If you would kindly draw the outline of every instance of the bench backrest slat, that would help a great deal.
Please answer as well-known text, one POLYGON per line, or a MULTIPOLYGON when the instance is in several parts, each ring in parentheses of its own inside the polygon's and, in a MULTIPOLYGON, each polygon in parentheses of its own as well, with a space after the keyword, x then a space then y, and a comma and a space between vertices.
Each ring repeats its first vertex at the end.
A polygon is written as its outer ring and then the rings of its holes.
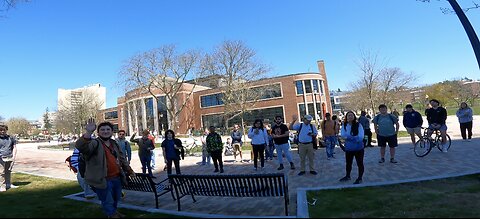
POLYGON ((232 197, 260 197, 285 196, 286 178, 283 173, 275 173, 273 174, 263 174, 241 175, 171 175, 169 176, 176 188, 181 195, 217 196, 232 197))
POLYGON ((127 180, 128 184, 123 186, 123 189, 136 191, 149 192, 154 192, 156 189, 152 180, 150 179, 152 178, 148 178, 147 175, 137 173, 136 176, 132 177, 128 177, 127 180))

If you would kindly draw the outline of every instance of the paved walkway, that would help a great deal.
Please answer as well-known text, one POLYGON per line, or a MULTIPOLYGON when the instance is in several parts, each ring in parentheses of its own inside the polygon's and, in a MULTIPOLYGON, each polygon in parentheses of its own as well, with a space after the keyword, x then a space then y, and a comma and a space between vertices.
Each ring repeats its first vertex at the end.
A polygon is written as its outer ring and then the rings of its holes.
MULTIPOLYGON (((384 183, 402 180, 413 180, 428 177, 455 175, 472 172, 480 170, 480 139, 475 138, 470 142, 463 142, 460 138, 458 128, 458 122, 449 117, 449 133, 452 138, 452 145, 449 153, 442 153, 437 149, 433 149, 431 153, 422 159, 415 156, 409 138, 400 138, 400 145, 397 150, 396 159, 400 162, 396 164, 389 163, 389 152, 386 157, 387 162, 383 164, 378 164, 379 152, 379 147, 367 148, 365 152, 365 172, 363 180, 364 185, 375 183, 384 183)), ((182 202, 182 210, 190 212, 227 215, 254 216, 280 216, 284 215, 282 198, 238 198, 198 197, 197 202, 193 203, 190 197, 183 197, 182 202)), ((285 173, 288 177, 290 200, 289 215, 297 215, 297 188, 326 187, 343 185, 350 186, 354 181, 341 183, 337 181, 345 174, 344 154, 339 148, 335 148, 337 159, 327 160, 324 149, 319 149, 315 155, 315 165, 319 174, 315 176, 308 174, 301 176, 297 176, 299 169, 299 158, 296 150, 292 151, 297 169, 293 171, 286 166, 285 173)), ((71 151, 60 151, 36 150, 37 144, 22 144, 18 146, 19 154, 13 171, 32 173, 39 175, 75 180, 75 175, 69 171, 64 161, 71 151)), ((201 161, 201 157, 186 157, 181 163, 183 174, 213 174, 213 166, 203 166, 196 164, 201 161)), ((123 203, 154 209, 155 203, 153 195, 139 192, 128 191, 123 203)), ((233 156, 226 156, 225 161, 225 174, 243 174, 262 173, 262 171, 255 172, 251 163, 233 163, 233 156)), ((159 198, 160 209, 176 211, 176 204, 168 194, 159 198)), ((160 179, 167 177, 166 172, 160 171, 163 167, 163 158, 157 157, 157 163, 158 167, 154 174, 160 179)), ((263 172, 277 172, 278 163, 274 161, 267 161, 263 172)), ((141 170, 137 156, 133 156, 132 166, 135 171, 141 172, 141 170)), ((357 169, 354 163, 352 174, 353 180, 357 175, 357 169)), ((244 159, 249 159, 251 153, 244 153, 244 159)), ((473 124, 477 124, 480 118, 476 117, 473 124)), ((474 137, 479 135, 474 129, 474 137)))

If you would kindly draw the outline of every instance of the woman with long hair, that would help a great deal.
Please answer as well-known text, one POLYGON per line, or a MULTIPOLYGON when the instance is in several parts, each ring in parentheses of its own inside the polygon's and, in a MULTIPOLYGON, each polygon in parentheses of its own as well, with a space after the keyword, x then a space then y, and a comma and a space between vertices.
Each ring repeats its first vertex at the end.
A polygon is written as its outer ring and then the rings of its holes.
POLYGON ((167 174, 172 174, 172 161, 175 166, 176 175, 177 174, 181 174, 180 167, 180 156, 184 154, 182 154, 183 148, 181 140, 175 138, 175 134, 173 130, 167 130, 165 133, 165 139, 161 144, 162 150, 166 165, 167 169, 167 174))
POLYGON ((355 157, 358 169, 358 176, 354 183, 354 184, 358 184, 362 183, 362 179, 364 171, 364 166, 363 162, 364 158, 364 147, 363 142, 364 134, 364 130, 361 124, 358 123, 356 115, 352 111, 348 111, 346 115, 343 122, 341 130, 341 136, 345 141, 345 147, 346 169, 346 175, 339 181, 343 182, 347 181, 351 179, 350 175, 352 168, 353 158, 355 157))
POLYGON ((456 115, 458 118, 460 124, 461 134, 464 141, 471 141, 472 135, 473 116, 473 112, 471 108, 468 106, 466 102, 462 102, 459 109, 457 110, 456 115), (468 139, 467 136, 467 130, 468 132, 468 139))
POLYGON ((251 143, 252 147, 254 156, 253 158, 254 164, 254 170, 257 170, 257 160, 260 155, 261 164, 261 168, 263 169, 265 160, 264 154, 266 146, 268 143, 268 136, 266 128, 264 128, 263 123, 261 119, 256 119, 254 123, 252 128, 249 129, 248 136, 251 140, 252 138, 251 143))

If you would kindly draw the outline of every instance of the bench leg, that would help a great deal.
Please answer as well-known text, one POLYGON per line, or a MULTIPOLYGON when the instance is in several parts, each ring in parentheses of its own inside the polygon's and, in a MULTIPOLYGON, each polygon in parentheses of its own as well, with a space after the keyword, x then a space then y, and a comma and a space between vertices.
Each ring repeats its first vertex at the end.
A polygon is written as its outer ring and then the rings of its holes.
POLYGON ((288 194, 285 194, 285 215, 288 216, 288 199, 286 195, 288 194))
POLYGON ((157 197, 155 193, 156 206, 157 210, 159 208, 158 199, 158 195, 157 197))

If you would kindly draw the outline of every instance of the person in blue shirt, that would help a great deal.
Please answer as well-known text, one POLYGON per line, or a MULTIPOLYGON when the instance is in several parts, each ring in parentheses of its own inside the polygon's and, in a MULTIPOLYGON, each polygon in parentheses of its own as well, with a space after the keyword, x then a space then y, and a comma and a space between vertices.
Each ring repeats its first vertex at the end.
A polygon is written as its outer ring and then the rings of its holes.
POLYGON ((303 123, 297 122, 298 118, 299 117, 293 114, 289 129, 298 131, 298 138, 299 142, 298 147, 300 159, 300 172, 297 174, 300 176, 305 174, 305 170, 306 158, 308 158, 309 162, 309 167, 311 175, 317 175, 314 166, 314 154, 315 150, 313 147, 313 140, 318 134, 317 128, 310 123, 314 118, 310 115, 305 115, 303 119, 303 123))
POLYGON ((412 144, 415 145, 416 141, 415 136, 416 134, 420 139, 422 138, 421 129, 423 122, 423 120, 421 114, 413 109, 413 107, 410 103, 405 106, 405 110, 403 113, 403 124, 410 135, 411 137, 412 144))
POLYGON ((180 159, 181 151, 183 150, 182 141, 176 138, 173 130, 167 130, 165 133, 165 139, 162 143, 161 145, 164 158, 167 165, 167 173, 168 175, 172 174, 172 161, 175 166, 176 175, 177 174, 181 174, 180 165, 180 159))
POLYGON ((352 169, 353 159, 355 157, 358 169, 358 176, 354 183, 354 184, 358 184, 362 183, 362 179, 364 172, 364 166, 363 162, 364 158, 364 146, 363 142, 364 136, 364 130, 361 124, 357 120, 356 115, 352 111, 348 111, 346 115, 341 129, 341 138, 345 139, 345 148, 346 170, 346 175, 339 181, 343 182, 347 181, 351 179, 350 174, 352 169))

